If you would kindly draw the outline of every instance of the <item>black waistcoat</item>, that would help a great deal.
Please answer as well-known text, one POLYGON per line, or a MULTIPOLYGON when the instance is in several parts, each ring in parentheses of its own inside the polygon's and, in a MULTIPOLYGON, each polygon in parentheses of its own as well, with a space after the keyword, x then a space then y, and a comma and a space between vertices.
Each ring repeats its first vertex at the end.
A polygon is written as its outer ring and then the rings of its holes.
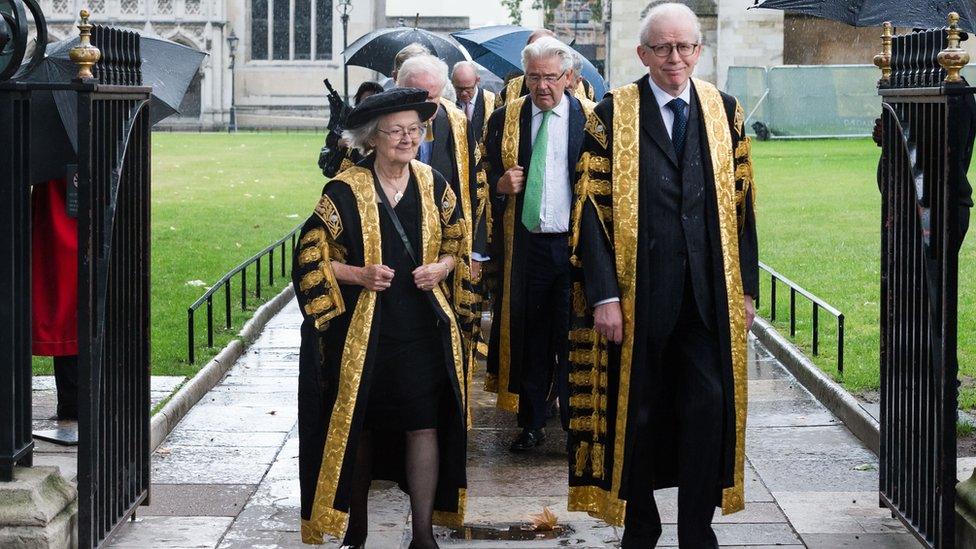
POLYGON ((671 145, 670 137, 651 139, 652 132, 667 132, 653 96, 641 106, 641 126, 647 130, 641 132, 640 194, 639 201, 641 205, 640 230, 642 241, 648 244, 644 256, 652 280, 648 281, 651 316, 648 320, 651 338, 666 337, 673 329, 685 297, 685 284, 690 280, 697 307, 707 326, 714 326, 714 303, 706 219, 706 189, 703 156, 707 144, 702 132, 700 110, 694 97, 689 110, 689 120, 683 157, 676 164, 672 152, 662 150, 661 143, 671 145))

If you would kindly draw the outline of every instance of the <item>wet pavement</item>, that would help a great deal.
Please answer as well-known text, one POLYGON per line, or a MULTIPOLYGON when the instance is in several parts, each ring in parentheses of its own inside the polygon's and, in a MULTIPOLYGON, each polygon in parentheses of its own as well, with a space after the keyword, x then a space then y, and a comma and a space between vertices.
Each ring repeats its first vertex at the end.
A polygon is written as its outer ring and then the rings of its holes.
MULTIPOLYGON (((140 509, 136 520, 123 526, 107 545, 111 547, 208 548, 265 548, 301 546, 299 530, 298 455, 296 394, 300 312, 293 301, 268 324, 263 334, 214 389, 197 404, 153 455, 152 505, 140 509)), ((730 516, 715 515, 715 529, 722 547, 917 547, 911 536, 877 504, 877 458, 803 388, 756 342, 749 363, 750 412, 747 435, 746 510, 730 516)), ((437 530, 441 547, 474 548, 617 547, 621 531, 581 513, 567 513, 565 437, 553 418, 546 442, 532 453, 516 455, 506 449, 517 433, 513 416, 493 409, 494 396, 480 391, 473 395, 475 420, 469 438, 467 531, 437 530), (556 514, 562 533, 539 540, 525 533, 525 526, 547 506, 556 514), (506 536, 530 539, 492 539, 506 536)), ((375 482, 371 491, 369 548, 406 548, 410 541, 408 498, 390 483, 375 482)), ((657 497, 665 527, 660 546, 676 546, 676 490, 663 490, 657 497)))

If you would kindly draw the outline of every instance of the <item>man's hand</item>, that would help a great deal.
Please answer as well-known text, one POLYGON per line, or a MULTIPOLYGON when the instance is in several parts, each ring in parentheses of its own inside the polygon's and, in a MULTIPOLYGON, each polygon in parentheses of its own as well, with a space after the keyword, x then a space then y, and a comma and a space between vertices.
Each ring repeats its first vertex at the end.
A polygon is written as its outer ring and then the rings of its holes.
POLYGON ((622 313, 619 302, 609 302, 597 306, 594 311, 594 328, 598 334, 605 337, 610 341, 616 344, 620 344, 623 339, 623 324, 622 313))
POLYGON ((472 260, 470 266, 470 273, 472 282, 476 282, 480 281, 481 275, 481 261, 472 260))
POLYGON ((755 318, 756 312, 753 297, 749 295, 745 295, 744 297, 745 309, 746 325, 747 333, 751 328, 755 318))
POLYGON ((394 274, 394 270, 384 265, 369 265, 359 269, 359 284, 365 288, 372 291, 382 291, 390 287, 394 274))
POLYGON ((524 187, 525 179, 524 169, 520 166, 514 166, 506 171, 499 179, 498 184, 498 192, 503 194, 514 195, 520 193, 524 187))

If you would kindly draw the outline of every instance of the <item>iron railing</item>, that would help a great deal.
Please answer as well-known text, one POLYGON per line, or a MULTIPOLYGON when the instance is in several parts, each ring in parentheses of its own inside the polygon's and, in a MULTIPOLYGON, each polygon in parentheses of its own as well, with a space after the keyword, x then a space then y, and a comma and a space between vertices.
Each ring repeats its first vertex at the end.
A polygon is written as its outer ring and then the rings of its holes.
POLYGON ((187 309, 188 359, 189 363, 195 363, 195 312, 206 303, 207 325, 207 348, 214 348, 214 295, 222 289, 224 296, 225 329, 230 330, 232 326, 232 280, 236 275, 240 274, 240 310, 247 310, 248 287, 247 282, 247 268, 255 264, 254 282, 255 286, 255 298, 260 300, 262 292, 262 258, 268 257, 267 267, 268 285, 274 287, 275 275, 275 250, 280 248, 280 276, 288 281, 286 265, 290 264, 289 257, 294 254, 297 236, 302 226, 298 225, 286 235, 242 263, 224 275, 187 309), (286 243, 290 240, 291 255, 286 256, 285 251, 286 243))
POLYGON ((925 547, 936 548, 955 546, 956 424, 958 400, 956 350, 958 264, 958 178, 966 173, 962 156, 972 114, 964 99, 975 90, 948 82, 937 55, 949 45, 946 30, 931 30, 893 37, 891 56, 891 77, 878 85, 882 101, 882 154, 878 179, 882 196, 881 236, 880 389, 880 455, 879 466, 880 500, 925 547))
MULTIPOLYGON (((791 338, 795 338, 797 322, 796 305, 797 296, 799 295, 805 298, 811 303, 812 309, 811 323, 812 337, 812 356, 819 356, 820 344, 820 328, 819 313, 822 309, 836 319, 837 343, 837 369, 839 374, 843 374, 844 362, 844 345, 845 323, 844 314, 834 307, 760 261, 759 268, 770 276, 770 289, 769 293, 770 307, 770 321, 775 322, 777 315, 777 282, 784 284, 789 290, 789 330, 791 338)), ((760 304, 758 299, 755 304, 758 312, 760 304)))
POLYGON ((0 481, 12 481, 14 465, 30 466, 32 462, 33 443, 31 431, 32 414, 31 405, 31 286, 30 282, 31 250, 30 240, 31 222, 29 167, 30 119, 29 89, 13 84, 0 84, 0 365, 0 472, 0 481))

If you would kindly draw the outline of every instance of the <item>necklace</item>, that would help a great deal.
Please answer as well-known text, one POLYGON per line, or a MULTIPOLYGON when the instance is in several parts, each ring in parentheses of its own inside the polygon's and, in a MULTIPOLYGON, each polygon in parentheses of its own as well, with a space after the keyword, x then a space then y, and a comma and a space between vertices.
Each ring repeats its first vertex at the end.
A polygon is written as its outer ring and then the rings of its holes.
MULTIPOLYGON (((392 186, 395 191, 392 200, 395 206, 403 197, 409 180, 408 178, 404 184, 401 190, 395 182, 392 186)), ((384 188, 388 187, 384 183, 384 188)))
POLYGON ((388 178, 384 175, 380 174, 380 170, 376 170, 376 175, 378 178, 385 191, 390 187, 395 191, 392 200, 395 206, 403 197, 406 189, 409 183, 409 171, 406 172, 401 176, 393 178, 388 178), (402 179, 403 181, 402 188, 400 187, 398 179, 402 179))

